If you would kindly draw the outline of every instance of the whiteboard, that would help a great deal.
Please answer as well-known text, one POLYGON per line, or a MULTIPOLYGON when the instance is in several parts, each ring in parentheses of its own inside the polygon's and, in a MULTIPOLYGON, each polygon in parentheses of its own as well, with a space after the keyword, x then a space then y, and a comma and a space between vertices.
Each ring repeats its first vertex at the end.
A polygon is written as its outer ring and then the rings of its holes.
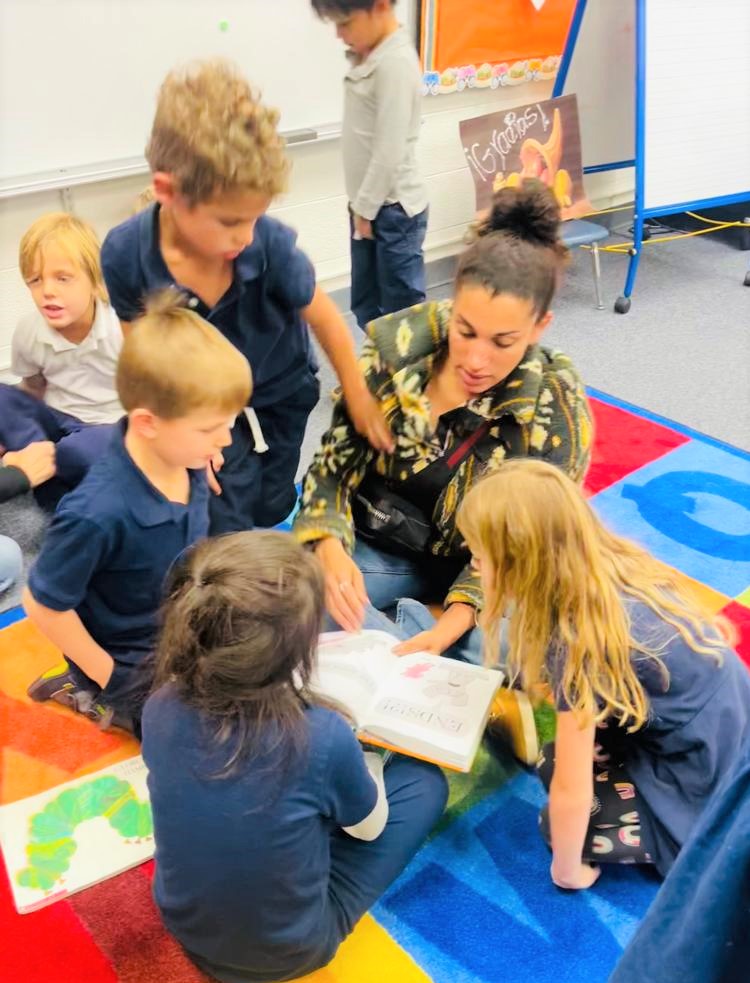
POLYGON ((633 159, 635 154, 635 0, 588 0, 563 92, 577 95, 581 128, 583 166, 592 166, 633 159))
MULTIPOLYGON (((222 56, 235 60, 252 83, 261 89, 264 102, 280 109, 283 132, 340 122, 343 102, 342 76, 347 68, 343 44, 336 38, 333 26, 317 19, 308 0, 139 0, 0 0, 0 180, 141 156, 147 140, 160 83, 171 68, 192 59, 222 56)), ((414 31, 414 0, 400 0, 397 9, 400 19, 414 31)))
POLYGON ((727 196, 750 192, 750 0, 652 0, 646 3, 645 38, 646 51, 645 78, 645 179, 644 198, 646 209, 727 196))

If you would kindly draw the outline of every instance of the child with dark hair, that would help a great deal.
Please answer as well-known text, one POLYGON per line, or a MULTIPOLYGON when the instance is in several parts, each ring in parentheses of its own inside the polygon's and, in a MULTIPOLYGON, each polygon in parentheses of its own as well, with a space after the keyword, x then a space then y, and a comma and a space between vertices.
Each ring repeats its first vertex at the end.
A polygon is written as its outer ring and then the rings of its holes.
MULTIPOLYGON (((444 610, 437 623, 420 624, 414 637, 395 651, 444 652, 471 630, 482 603, 481 585, 456 524, 456 512, 466 492, 486 473, 496 469, 508 457, 536 457, 553 463, 578 481, 584 476, 590 453, 591 423, 583 385, 568 356, 539 345, 553 314, 549 310, 567 252, 559 238, 559 209, 551 192, 537 181, 497 192, 490 214, 459 261, 452 301, 426 303, 370 324, 361 360, 370 389, 379 400, 396 442, 395 453, 377 453, 357 435, 341 401, 303 483, 302 506, 293 528, 298 540, 313 547, 325 573, 327 609, 335 622, 352 631, 361 625, 367 600, 383 611, 405 598, 433 601, 444 597, 444 610), (410 514, 419 513, 428 534, 421 548, 399 549, 375 528, 374 513, 360 502, 374 502, 375 490, 386 505, 376 511, 390 514, 396 495, 410 514)), ((472 645, 478 659, 480 645, 472 645)))
POLYGON ((399 24, 394 7, 396 0, 311 0, 317 15, 333 23, 338 37, 346 44, 350 65, 344 80, 345 93, 342 129, 342 149, 351 234, 351 308, 361 329, 374 318, 409 307, 425 299, 425 274, 422 248, 427 226, 427 193, 416 162, 416 145, 421 125, 421 72, 414 42, 406 29, 399 24))
POLYGON ((294 979, 326 965, 358 920, 402 871, 440 815, 446 800, 446 780, 437 766, 396 756, 386 764, 378 753, 363 752, 346 720, 308 690, 324 608, 323 578, 318 563, 286 533, 243 532, 203 541, 183 556, 170 576, 156 661, 156 689, 146 703, 143 719, 143 756, 148 766, 156 845, 155 897, 166 925, 199 967, 225 983, 294 979))

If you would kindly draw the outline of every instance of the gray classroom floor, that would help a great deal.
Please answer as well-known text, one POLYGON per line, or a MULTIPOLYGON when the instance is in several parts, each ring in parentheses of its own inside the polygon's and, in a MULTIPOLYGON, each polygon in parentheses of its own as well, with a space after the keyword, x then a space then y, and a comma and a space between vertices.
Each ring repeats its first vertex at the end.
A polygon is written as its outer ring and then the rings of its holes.
MULTIPOLYGON (((629 314, 615 315, 611 306, 623 287, 628 258, 614 254, 602 254, 602 273, 606 310, 596 311, 589 255, 581 250, 576 254, 554 305, 555 317, 545 343, 565 350, 573 359, 587 385, 650 410, 726 442, 750 451, 750 290, 742 285, 750 256, 711 236, 649 246, 642 259, 629 314)), ((37 548, 45 524, 30 495, 3 505, 0 515, 0 532, 16 536, 29 560, 37 548)), ((331 416, 330 393, 336 381, 325 359, 321 359, 322 398, 310 418, 299 470, 305 469, 331 416)), ((442 281, 430 289, 430 298, 450 297, 451 285, 442 281)), ((450 279, 450 263, 443 262, 430 271, 438 280, 450 279)), ((19 590, 0 598, 0 611, 18 602, 19 590)), ((346 293, 335 298, 346 307, 346 293)))

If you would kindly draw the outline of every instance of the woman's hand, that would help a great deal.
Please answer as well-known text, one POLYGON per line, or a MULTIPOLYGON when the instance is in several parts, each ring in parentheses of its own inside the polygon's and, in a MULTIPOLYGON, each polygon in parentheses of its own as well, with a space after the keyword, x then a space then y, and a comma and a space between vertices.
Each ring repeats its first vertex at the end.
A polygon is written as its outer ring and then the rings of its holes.
POLYGON ((600 867, 581 862, 577 868, 571 871, 557 870, 554 858, 550 869, 551 877, 557 887, 569 890, 580 890, 589 888, 596 882, 602 872, 600 867))
POLYGON ((315 549, 315 554, 322 566, 325 580, 325 594, 326 608, 331 616, 345 631, 359 631, 365 617, 365 605, 369 603, 362 573, 348 554, 339 539, 328 537, 319 541, 315 549))

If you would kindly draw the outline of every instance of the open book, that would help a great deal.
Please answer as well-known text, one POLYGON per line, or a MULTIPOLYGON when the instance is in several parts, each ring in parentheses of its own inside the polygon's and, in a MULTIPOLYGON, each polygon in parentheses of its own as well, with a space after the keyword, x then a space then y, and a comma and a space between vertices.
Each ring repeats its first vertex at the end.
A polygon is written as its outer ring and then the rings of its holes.
POLYGON ((485 727, 494 695, 504 678, 501 672, 425 653, 396 657, 391 650, 400 641, 386 632, 366 630, 356 634, 341 632, 323 633, 320 638, 317 669, 312 680, 312 690, 337 701, 352 715, 360 740, 380 745, 463 772, 470 771, 485 727))
POLYGON ((141 756, 136 756, 94 773, 83 776, 33 796, 0 807, 0 843, 16 909, 21 914, 31 912, 143 862, 153 856, 154 846, 152 818, 146 783, 147 770, 141 756))

